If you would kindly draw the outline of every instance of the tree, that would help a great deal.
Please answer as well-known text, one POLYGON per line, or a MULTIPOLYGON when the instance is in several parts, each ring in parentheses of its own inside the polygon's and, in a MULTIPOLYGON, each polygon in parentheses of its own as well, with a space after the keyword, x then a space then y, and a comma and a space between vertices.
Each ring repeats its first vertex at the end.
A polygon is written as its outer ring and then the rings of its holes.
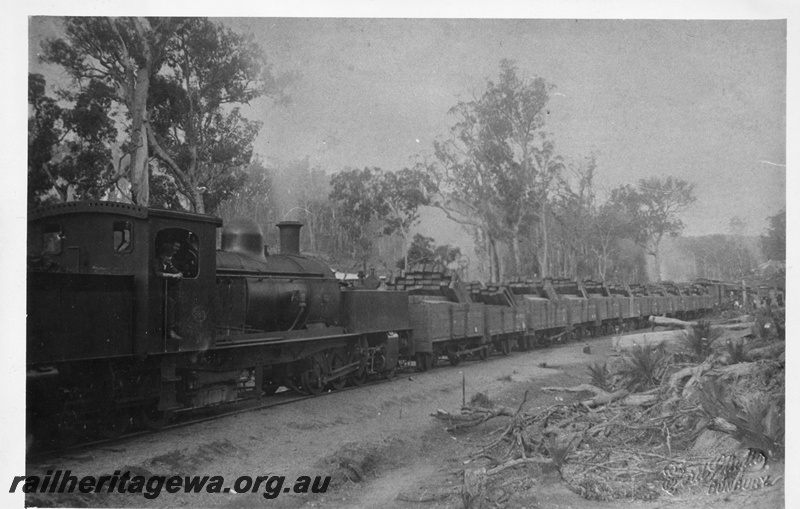
POLYGON ((679 238, 677 244, 678 249, 689 256, 683 257, 693 265, 695 276, 730 281, 740 281, 751 276, 753 271, 759 263, 758 257, 759 253, 757 238, 740 235, 732 235, 715 234, 709 235, 679 238))
POLYGON ((43 76, 29 73, 28 88, 28 102, 31 113, 28 125, 28 201, 34 206, 47 197, 61 201, 88 199, 99 199, 114 182, 114 174, 110 144, 116 141, 116 131, 112 122, 106 114, 108 103, 108 92, 102 83, 94 82, 77 94, 62 93, 62 102, 72 103, 73 107, 61 106, 57 100, 46 95, 46 81, 43 76))
POLYGON ((768 218, 769 224, 766 234, 761 236, 761 246, 764 254, 768 260, 785 261, 786 257, 786 212, 785 208, 778 213, 768 218))
POLYGON ((47 40, 44 45, 43 60, 64 66, 79 86, 103 85, 109 99, 125 107, 130 121, 128 128, 129 140, 124 146, 127 159, 127 174, 131 183, 132 201, 145 206, 149 205, 148 139, 146 131, 147 117, 147 104, 151 78, 160 68, 164 58, 168 40, 183 21, 176 18, 110 18, 74 17, 65 20, 66 39, 47 40))
POLYGON ((352 254, 354 258, 358 258, 361 262, 365 273, 367 261, 372 253, 373 243, 368 230, 369 223, 376 217, 385 214, 385 207, 379 194, 377 173, 382 170, 375 168, 365 168, 361 170, 346 170, 333 175, 331 179, 330 199, 343 214, 339 214, 339 225, 353 242, 356 249, 352 254))
POLYGON ((385 172, 378 168, 366 168, 362 170, 348 170, 335 174, 331 179, 331 200, 338 204, 346 213, 341 219, 341 226, 362 246, 365 264, 372 247, 371 240, 365 235, 367 226, 372 220, 380 224, 382 234, 387 236, 398 235, 403 240, 402 251, 405 255, 407 238, 411 229, 419 220, 419 208, 429 203, 429 196, 433 189, 433 185, 426 174, 418 169, 404 169, 397 172, 385 172))
POLYGON ((542 274, 547 272, 547 202, 552 185, 564 162, 556 155, 553 142, 543 130, 547 113, 546 106, 552 86, 542 78, 525 79, 519 76, 513 61, 503 60, 500 66, 500 80, 496 82, 489 80, 485 91, 471 101, 459 103, 449 111, 458 118, 451 130, 451 139, 434 144, 436 161, 432 168, 437 176, 440 199, 432 202, 455 221, 478 229, 487 242, 493 281, 502 279, 504 271, 497 253, 497 242, 507 242, 512 250, 516 272, 522 264, 520 239, 531 222, 537 222, 544 247, 542 274))
POLYGON ((396 267, 404 270, 418 264, 438 264, 446 266, 462 257, 460 248, 449 245, 436 246, 434 238, 417 233, 415 234, 407 252, 403 258, 397 261, 396 267))
MULTIPOLYGON (((433 184, 426 173, 415 169, 405 168, 397 172, 387 172, 380 174, 379 191, 386 208, 381 218, 384 225, 383 234, 388 235, 397 234, 402 238, 402 253, 407 257, 407 239, 413 226, 419 223, 420 216, 419 211, 420 207, 430 205, 429 197, 433 190, 433 184)), ((406 259, 403 264, 406 265, 408 260, 406 259)))
POLYGON ((306 228, 301 229, 301 243, 306 241, 311 251, 319 255, 322 249, 328 255, 335 255, 344 248, 338 243, 340 236, 336 226, 336 210, 333 203, 329 200, 330 189, 330 177, 320 166, 312 166, 309 157, 287 163, 273 161, 271 168, 276 189, 281 189, 280 193, 276 194, 279 217, 285 219, 293 218, 306 224, 306 228))
POLYGON ((559 249, 562 258, 556 262, 560 267, 560 276, 573 278, 589 276, 594 267, 589 263, 590 245, 595 207, 594 175, 597 165, 595 155, 590 155, 584 163, 568 165, 569 171, 559 176, 550 208, 554 215, 556 235, 553 240, 559 249))
POLYGON ((612 191, 611 201, 621 207, 632 219, 634 227, 633 240, 645 250, 646 254, 653 257, 655 280, 661 281, 661 261, 659 255, 659 245, 664 235, 676 236, 684 229, 684 223, 675 216, 690 206, 696 199, 694 195, 694 185, 686 181, 669 176, 665 178, 652 177, 640 180, 637 186, 626 184, 612 191))
POLYGON ((245 37, 203 18, 190 18, 182 21, 166 45, 165 71, 153 77, 149 103, 149 122, 148 137, 160 167, 173 178, 180 192, 190 203, 191 209, 200 213, 212 212, 245 181, 244 170, 252 155, 252 145, 262 123, 244 119, 237 104, 246 104, 264 95, 283 105, 288 100, 284 90, 295 76, 289 75, 277 78, 273 75, 262 50, 251 37, 245 37))
POLYGON ((130 179, 132 201, 145 206, 149 204, 149 160, 154 155, 161 170, 157 174, 169 176, 192 210, 202 213, 211 211, 243 182, 243 169, 250 160, 253 141, 261 124, 244 119, 236 106, 266 94, 280 102, 286 99, 282 90, 295 76, 275 78, 264 60, 263 53, 253 41, 202 18, 66 18, 64 38, 46 41, 43 60, 64 66, 81 88, 98 84, 104 85, 110 103, 106 113, 120 110, 126 112, 128 140, 121 146, 125 155, 118 171, 130 179))
POLYGON ((238 218, 249 218, 257 222, 264 230, 265 235, 269 236, 270 230, 265 227, 276 222, 280 218, 278 204, 278 193, 275 187, 273 173, 259 158, 254 158, 243 172, 245 176, 244 182, 223 201, 217 208, 217 212, 224 221, 228 221, 238 218))
POLYGON ((632 221, 618 205, 610 202, 605 202, 590 219, 588 231, 590 249, 596 261, 596 274, 599 280, 608 281, 614 268, 614 261, 619 259, 621 241, 632 236, 631 231, 632 221))

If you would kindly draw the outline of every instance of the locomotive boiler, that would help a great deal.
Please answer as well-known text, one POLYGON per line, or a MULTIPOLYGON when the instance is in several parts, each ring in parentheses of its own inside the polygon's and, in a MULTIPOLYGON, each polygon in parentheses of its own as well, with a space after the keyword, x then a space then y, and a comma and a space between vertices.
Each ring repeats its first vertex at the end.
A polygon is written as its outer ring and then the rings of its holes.
POLYGON ((280 230, 280 253, 266 256, 261 229, 253 220, 241 219, 226 225, 222 232, 221 250, 217 252, 217 290, 219 306, 219 328, 225 332, 255 330, 267 332, 286 331, 318 327, 340 326, 340 286, 330 268, 319 260, 300 256, 299 243, 301 222, 282 222, 277 225, 280 230))

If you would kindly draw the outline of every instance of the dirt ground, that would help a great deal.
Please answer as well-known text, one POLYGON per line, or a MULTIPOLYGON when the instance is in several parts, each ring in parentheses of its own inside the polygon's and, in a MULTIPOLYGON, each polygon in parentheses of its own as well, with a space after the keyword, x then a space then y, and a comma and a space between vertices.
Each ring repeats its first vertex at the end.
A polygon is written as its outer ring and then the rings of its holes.
MULTIPOLYGON (((462 373, 466 383, 466 399, 480 391, 497 404, 517 407, 527 389, 530 393, 524 408, 542 407, 564 400, 578 400, 579 396, 540 391, 544 386, 571 386, 588 381, 586 365, 612 355, 610 338, 591 340, 591 354, 584 353, 584 342, 491 358, 489 362, 467 362, 455 368, 449 366, 424 373, 404 374, 389 382, 278 407, 238 415, 131 440, 117 446, 79 455, 65 456, 44 464, 28 465, 28 475, 43 475, 47 470, 70 469, 74 475, 110 475, 116 470, 134 475, 221 475, 229 487, 238 476, 285 476, 290 487, 298 476, 332 475, 326 494, 282 493, 274 499, 264 498, 263 493, 171 494, 164 492, 152 500, 136 494, 98 494, 30 495, 26 503, 37 506, 96 507, 270 507, 284 509, 307 507, 336 508, 459 508, 463 468, 469 467, 471 452, 503 423, 498 419, 469 430, 453 433, 444 430, 444 423, 429 416, 438 409, 458 411, 462 402, 462 373)), ((709 495, 703 488, 673 496, 665 493, 655 501, 620 500, 609 502, 589 502, 566 488, 553 467, 530 466, 506 470, 510 480, 523 478, 525 490, 506 493, 498 507, 529 508, 660 508, 681 509, 725 506, 732 509, 784 507, 784 479, 766 488, 709 495)), ((775 478, 783 475, 783 463, 772 463, 768 474, 775 478)))

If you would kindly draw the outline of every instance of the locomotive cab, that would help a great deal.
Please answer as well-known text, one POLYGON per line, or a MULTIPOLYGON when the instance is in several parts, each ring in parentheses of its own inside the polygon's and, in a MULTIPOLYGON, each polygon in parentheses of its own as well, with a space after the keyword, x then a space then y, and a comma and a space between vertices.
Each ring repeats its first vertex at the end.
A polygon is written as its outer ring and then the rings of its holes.
POLYGON ((189 213, 151 209, 129 204, 109 202, 69 202, 40 208, 30 214, 28 233, 28 363, 34 364, 115 356, 156 354, 171 351, 204 349, 213 341, 213 308, 215 228, 222 223, 219 219, 189 213), (168 242, 176 248, 172 256, 177 271, 182 272, 183 278, 167 280, 157 275, 157 262, 162 245, 168 242), (168 317, 174 318, 175 323, 167 325, 168 317), (168 325, 175 328, 171 338, 168 325))

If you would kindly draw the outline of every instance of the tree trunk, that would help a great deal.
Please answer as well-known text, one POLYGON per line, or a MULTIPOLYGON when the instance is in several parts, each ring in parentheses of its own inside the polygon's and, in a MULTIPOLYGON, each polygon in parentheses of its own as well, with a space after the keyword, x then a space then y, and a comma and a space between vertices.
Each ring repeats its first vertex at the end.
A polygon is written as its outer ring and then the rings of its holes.
POLYGON ((511 246, 513 252, 514 262, 515 262, 514 273, 515 276, 522 276, 522 268, 521 251, 519 237, 519 224, 517 224, 513 231, 513 236, 511 246))
POLYGON ((403 266, 405 270, 408 270, 408 257, 407 238, 408 232, 402 232, 402 252, 403 266))
POLYGON ((488 238, 489 242, 489 253, 492 266, 492 273, 490 276, 490 282, 496 283, 501 281, 502 275, 502 269, 500 260, 497 252, 496 241, 493 237, 489 236, 488 238))
POLYGON ((149 88, 150 61, 147 65, 136 72, 134 87, 129 92, 130 99, 128 106, 132 121, 131 132, 131 145, 129 175, 133 202, 144 207, 149 205, 148 143, 148 137, 144 131, 146 120, 146 104, 149 88))
POLYGON ((548 253, 549 249, 548 240, 547 222, 546 199, 546 195, 542 201, 541 210, 542 208, 542 217, 541 221, 542 225, 542 255, 540 263, 540 277, 544 278, 549 276, 549 266, 548 253))
POLYGON ((656 281, 660 283, 662 281, 661 270, 661 262, 659 250, 660 239, 657 239, 653 247, 654 266, 656 281))

